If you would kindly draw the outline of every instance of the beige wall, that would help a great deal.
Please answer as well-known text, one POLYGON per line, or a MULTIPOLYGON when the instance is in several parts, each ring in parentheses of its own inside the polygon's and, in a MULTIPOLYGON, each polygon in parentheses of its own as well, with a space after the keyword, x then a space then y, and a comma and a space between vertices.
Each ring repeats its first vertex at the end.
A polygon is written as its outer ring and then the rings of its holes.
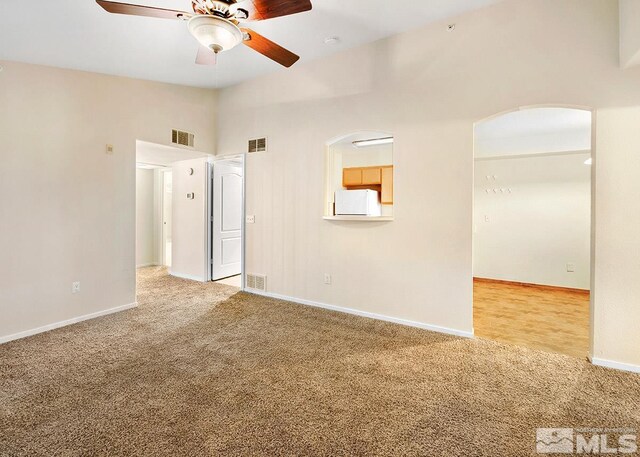
POLYGON ((595 264, 595 282, 593 290, 595 303, 594 323, 594 357, 629 364, 640 365, 640 265, 640 108, 638 104, 633 107, 606 108, 598 111, 596 136, 598 148, 595 160, 596 197, 595 264))
POLYGON ((155 238, 154 201, 154 171, 149 169, 136 169, 136 267, 151 265, 156 263, 155 252, 155 248, 156 242, 155 238))
POLYGON ((197 150, 214 151, 215 92, 205 90, 3 61, 4 71, 0 73, 0 249, 2 257, 0 264, 0 340, 44 326, 129 304, 135 301, 135 151, 137 139, 168 145, 172 128, 180 128, 194 132, 197 150), (71 286, 74 281, 81 281, 81 293, 71 294, 71 286), (105 154, 106 144, 112 144, 116 150, 113 155, 105 154))
POLYGON ((638 24, 640 23, 640 1, 636 0, 619 0, 620 40, 620 65, 624 68, 640 65, 640 28, 638 24))
POLYGON ((583 163, 590 157, 590 151, 579 154, 544 155, 503 159, 475 160, 473 262, 473 275, 477 277, 590 290, 591 277, 590 251, 591 247, 591 167, 583 163), (573 271, 568 271, 567 264, 573 264, 573 271), (495 176, 495 180, 487 180, 486 176, 495 176))
POLYGON ((206 194, 207 186, 207 158, 176 162, 172 164, 173 183, 172 202, 172 264, 170 270, 172 275, 195 280, 203 281, 207 280, 208 269, 206 263, 208 259, 206 238, 207 234, 207 198, 206 194), (193 199, 186 198, 189 193, 195 194, 193 199), (188 173, 193 168, 193 174, 188 173))
MULTIPOLYGON (((615 0, 510 0, 447 22, 457 22, 456 32, 448 33, 443 22, 223 90, 220 95, 218 154, 245 152, 247 138, 268 135, 270 152, 250 155, 247 162, 247 214, 256 214, 256 223, 247 227, 247 272, 267 274, 269 292, 431 324, 466 332, 472 331, 472 259, 473 122, 521 106, 546 104, 591 106, 613 125, 618 117, 626 121, 640 102, 640 71, 636 68, 622 71, 619 66, 618 6, 615 0), (322 221, 324 146, 327 140, 356 130, 380 130, 394 133, 395 195, 395 222, 383 223, 322 221), (323 285, 323 273, 333 274, 333 285, 323 285)), ((598 172, 596 210, 598 240, 608 240, 596 254, 596 356, 640 365, 640 333, 634 330, 640 323, 640 290, 615 278, 639 281, 637 268, 638 251, 621 246, 637 246, 640 221, 630 211, 637 206, 639 162, 630 156, 631 143, 620 150, 613 143, 613 135, 623 142, 638 126, 620 122, 609 134, 602 134, 606 124, 598 127, 596 163, 608 172, 598 172), (612 220, 626 222, 613 228, 612 220)))

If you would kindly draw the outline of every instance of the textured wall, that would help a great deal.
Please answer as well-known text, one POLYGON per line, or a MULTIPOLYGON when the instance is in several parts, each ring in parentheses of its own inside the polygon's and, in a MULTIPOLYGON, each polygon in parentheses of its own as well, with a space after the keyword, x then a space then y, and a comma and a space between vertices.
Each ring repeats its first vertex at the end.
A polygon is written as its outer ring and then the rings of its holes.
MULTIPOLYGON (((473 128, 476 121, 522 106, 554 104, 590 107, 611 117, 626 116, 626 106, 640 106, 640 69, 620 70, 617 2, 596 0, 512 0, 447 21, 458 24, 454 33, 446 32, 446 23, 435 24, 220 91, 219 110, 226 113, 218 121, 218 154, 246 151, 246 139, 261 135, 269 136, 270 151, 247 158, 247 211, 256 215, 256 223, 247 227, 247 271, 267 274, 270 292, 466 331, 472 331, 473 128), (385 223, 334 222, 322 220, 324 149, 326 140, 357 130, 380 130, 394 133, 395 189, 394 222, 385 223), (323 273, 333 274, 333 285, 323 285, 323 273)), ((640 290, 626 286, 609 299, 600 298, 596 288, 596 310, 600 307, 609 324, 595 323, 595 353, 601 357, 640 364, 640 353, 629 354, 629 347, 640 347, 640 336, 628 326, 640 324, 637 313, 627 320, 622 309, 640 301, 640 290), (617 343, 616 325, 626 333, 617 343)), ((610 145, 611 135, 603 135, 595 144, 596 167, 611 160, 611 172, 597 178, 595 233, 611 228, 605 217, 625 218, 631 212, 620 203, 603 209, 597 197, 611 195, 636 195, 640 167, 610 145), (597 159, 601 149, 608 157, 597 159)), ((616 289, 615 277, 627 277, 637 270, 637 251, 619 249, 615 261, 602 265, 603 256, 595 256, 605 290, 616 289)), ((609 233, 618 245, 635 245, 640 227, 638 218, 629 218, 624 227, 609 233)), ((630 124, 620 125, 615 132, 621 139, 633 134, 630 124)))
POLYGON ((135 298, 135 152, 137 139, 164 144, 170 143, 171 128, 183 128, 195 133, 197 150, 212 152, 214 148, 215 92, 204 90, 25 64, 1 62, 4 70, 0 75, 0 188, 0 248, 3 260, 0 264, 0 338, 59 322, 133 303, 135 298), (71 286, 74 281, 81 281, 81 293, 71 294, 71 286), (107 143, 114 146, 114 155, 105 154, 107 143))

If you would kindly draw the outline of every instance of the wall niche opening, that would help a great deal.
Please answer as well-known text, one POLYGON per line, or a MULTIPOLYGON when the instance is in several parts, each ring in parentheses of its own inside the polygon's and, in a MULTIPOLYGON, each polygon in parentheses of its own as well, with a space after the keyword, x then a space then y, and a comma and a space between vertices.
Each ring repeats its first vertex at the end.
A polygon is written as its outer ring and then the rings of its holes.
POLYGON ((343 136, 327 143, 326 154, 324 219, 334 220, 388 221, 393 220, 394 188, 394 169, 393 158, 394 136, 388 133, 377 131, 362 131, 343 136))

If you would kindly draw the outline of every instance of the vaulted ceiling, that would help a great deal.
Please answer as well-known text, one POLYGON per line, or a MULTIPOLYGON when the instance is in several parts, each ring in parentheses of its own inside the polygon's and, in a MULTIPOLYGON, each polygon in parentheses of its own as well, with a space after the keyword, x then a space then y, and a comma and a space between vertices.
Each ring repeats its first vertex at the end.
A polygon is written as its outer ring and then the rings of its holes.
MULTIPOLYGON (((266 73, 287 70, 243 45, 220 55, 216 67, 199 66, 194 63, 198 44, 188 31, 185 22, 108 14, 92 0, 65 0, 47 1, 1 0, 0 5, 0 59, 47 65, 208 88, 228 86, 266 73)), ((370 42, 436 21, 442 20, 495 3, 501 0, 404 0, 400 2, 384 0, 313 0, 313 11, 250 24, 251 28, 301 56, 300 64, 341 50, 370 42), (339 37, 338 43, 325 44, 325 38, 339 37)), ((190 0, 125 0, 145 5, 190 11, 190 0)))

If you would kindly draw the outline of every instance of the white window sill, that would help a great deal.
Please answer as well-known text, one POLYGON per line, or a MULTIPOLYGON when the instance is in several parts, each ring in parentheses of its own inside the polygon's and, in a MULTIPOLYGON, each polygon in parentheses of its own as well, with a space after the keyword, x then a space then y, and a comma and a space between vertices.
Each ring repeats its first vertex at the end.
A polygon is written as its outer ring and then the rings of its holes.
POLYGON ((326 220, 351 221, 373 222, 390 221, 394 220, 394 216, 368 216, 346 215, 338 215, 336 216, 324 216, 323 219, 326 220))

